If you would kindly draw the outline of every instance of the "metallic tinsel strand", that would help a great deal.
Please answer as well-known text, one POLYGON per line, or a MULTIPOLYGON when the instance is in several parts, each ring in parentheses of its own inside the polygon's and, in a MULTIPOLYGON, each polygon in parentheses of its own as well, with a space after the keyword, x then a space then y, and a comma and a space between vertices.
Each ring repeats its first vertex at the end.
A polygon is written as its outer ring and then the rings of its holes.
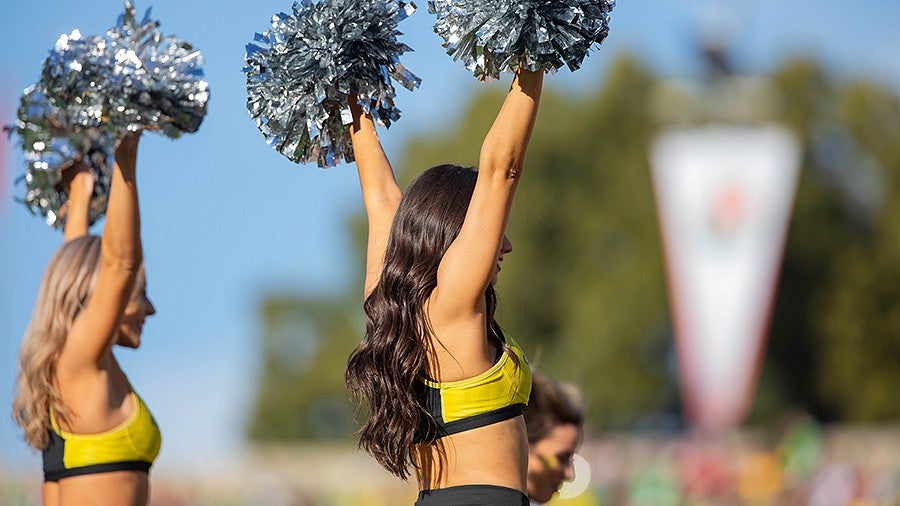
POLYGON ((203 80, 202 55, 188 43, 171 36, 164 36, 158 31, 159 22, 150 18, 151 9, 147 10, 142 20, 138 22, 133 4, 129 1, 117 24, 102 37, 82 37, 78 31, 60 37, 45 63, 41 83, 50 97, 64 108, 71 124, 77 127, 102 127, 119 134, 143 129, 158 132, 171 138, 196 131, 205 116, 209 96, 207 82, 203 80))
POLYGON ((578 70, 593 44, 601 44, 609 32, 610 14, 615 5, 615 0, 428 0, 428 11, 438 16, 433 30, 444 39, 443 45, 454 60, 462 60, 465 66, 480 80, 498 79, 501 72, 515 72, 519 67, 552 73, 565 65, 572 71, 578 70))
POLYGON ((125 1, 125 10, 116 24, 102 36, 84 36, 77 30, 58 39, 44 64, 41 80, 27 89, 22 96, 16 126, 10 129, 19 134, 26 160, 26 172, 19 180, 25 182, 25 194, 20 200, 33 212, 42 214, 50 225, 61 229, 65 222, 60 212, 67 199, 59 185, 64 169, 79 160, 91 167, 95 181, 95 188, 91 203, 89 220, 92 224, 105 213, 116 143, 121 135, 141 129, 157 132, 171 138, 196 131, 204 118, 209 95, 206 81, 202 79, 202 55, 187 42, 159 33, 159 21, 151 20, 149 8, 139 22, 132 1, 125 1))
POLYGON ((354 92, 360 106, 382 125, 388 127, 401 116, 394 104, 395 91, 391 79, 412 91, 421 80, 399 63, 400 56, 411 49, 397 40, 397 24, 415 11, 415 4, 392 0, 332 0, 315 3, 309 0, 293 4, 292 14, 279 13, 272 18, 270 30, 255 34, 253 43, 247 44, 244 71, 247 76, 248 110, 269 145, 296 163, 316 162, 320 167, 334 166, 343 160, 354 161, 348 126, 352 121, 347 97, 354 92))
POLYGON ((21 98, 17 116, 17 125, 5 129, 19 134, 25 160, 25 173, 17 181, 25 183, 25 194, 19 199, 32 213, 42 215, 49 226, 61 228, 65 225, 65 217, 62 211, 67 200, 65 189, 60 187, 64 170, 79 160, 89 167, 94 177, 94 191, 89 207, 89 223, 93 223, 101 218, 105 212, 111 179, 116 139, 109 131, 98 127, 73 127, 69 122, 69 116, 47 97, 46 92, 38 83, 26 89, 21 98))

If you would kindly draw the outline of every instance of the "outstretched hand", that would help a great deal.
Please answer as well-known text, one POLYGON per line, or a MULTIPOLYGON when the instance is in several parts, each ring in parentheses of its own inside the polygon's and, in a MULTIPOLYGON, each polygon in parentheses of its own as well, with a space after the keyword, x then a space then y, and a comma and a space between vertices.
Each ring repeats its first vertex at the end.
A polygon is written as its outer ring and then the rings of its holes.
POLYGON ((71 165, 65 168, 62 172, 62 178, 60 185, 70 201, 78 199, 85 195, 89 199, 93 193, 94 177, 91 168, 81 160, 78 160, 71 165))
POLYGON ((143 130, 139 130, 128 134, 122 138, 116 148, 115 155, 115 160, 116 164, 123 172, 123 176, 128 180, 132 179, 136 168, 138 144, 143 130))
POLYGON ((89 209, 94 189, 95 179, 92 169, 80 159, 63 170, 60 185, 68 200, 60 209, 60 216, 65 219, 64 238, 65 242, 87 234, 89 229, 89 209))
POLYGON ((138 131, 129 133, 120 140, 116 150, 116 157, 127 154, 132 155, 136 154, 137 147, 143 130, 138 130, 138 131))

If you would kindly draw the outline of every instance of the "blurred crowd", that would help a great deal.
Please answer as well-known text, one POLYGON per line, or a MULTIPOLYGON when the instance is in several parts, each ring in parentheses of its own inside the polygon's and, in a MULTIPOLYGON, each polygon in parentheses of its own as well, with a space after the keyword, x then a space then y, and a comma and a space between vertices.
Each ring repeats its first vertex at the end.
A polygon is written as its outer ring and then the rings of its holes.
MULTIPOLYGON (((708 505, 900 506, 900 426, 876 427, 821 426, 807 417, 796 417, 776 429, 748 430, 717 437, 685 434, 654 435, 630 433, 588 434, 580 452, 584 464, 576 467, 576 479, 548 504, 560 506, 627 505, 631 506, 708 505)), ((295 447, 283 446, 257 447, 230 464, 217 468, 175 473, 160 466, 153 475, 152 505, 164 506, 236 506, 249 505, 300 506, 385 505, 412 504, 416 485, 397 481, 348 445, 303 445, 295 447)), ((0 506, 39 504, 39 476, 22 474, 22 470, 0 467, 0 506)))
POLYGON ((584 494, 570 500, 558 500, 558 504, 583 505, 807 505, 811 506, 852 505, 900 505, 900 429, 877 429, 823 428, 803 417, 778 430, 763 432, 747 432, 720 437, 686 436, 682 438, 609 437, 587 442, 583 451, 590 464, 591 477, 590 485, 584 494))

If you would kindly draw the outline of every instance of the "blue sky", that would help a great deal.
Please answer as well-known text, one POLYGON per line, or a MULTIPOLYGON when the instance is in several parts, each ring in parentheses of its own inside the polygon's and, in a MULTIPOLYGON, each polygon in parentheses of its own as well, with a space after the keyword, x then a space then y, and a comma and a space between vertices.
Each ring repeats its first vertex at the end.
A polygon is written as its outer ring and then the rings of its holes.
MULTIPOLYGON (((201 463, 241 451, 243 426, 255 386, 260 325, 256 306, 264 294, 278 290, 327 295, 343 291, 359 266, 351 263, 346 218, 361 209, 353 166, 343 165, 328 170, 295 165, 268 147, 246 112, 242 49, 256 31, 265 31, 272 13, 290 10, 290 1, 159 1, 137 3, 139 13, 151 5, 164 33, 175 33, 203 51, 211 95, 208 114, 198 133, 173 141, 154 135, 144 135, 138 163, 148 288, 159 313, 146 323, 142 350, 117 352, 123 366, 163 427, 165 441, 156 472, 171 473, 202 469, 201 463)), ((574 75, 565 69, 547 81, 549 85, 583 93, 599 85, 612 55, 625 50, 636 55, 662 76, 692 78, 700 71, 693 44, 698 31, 715 23, 731 27, 738 69, 748 72, 765 72, 794 54, 813 54, 837 76, 868 76, 900 90, 899 32, 900 2, 881 0, 706 1, 700 0, 660 1, 621 0, 614 11, 611 34, 574 75)), ((22 191, 11 184, 23 168, 21 153, 7 142, 0 154, 7 161, 0 185, 0 468, 39 470, 39 456, 29 453, 9 415, 19 340, 28 320, 43 268, 62 238, 12 199, 22 191)), ((85 34, 99 34, 114 23, 122 8, 120 2, 64 2, 60 0, 4 1, 0 23, 0 123, 11 123, 20 91, 39 77, 42 62, 59 35, 77 28, 85 34)), ((389 154, 398 154, 405 139, 423 132, 435 132, 453 122, 461 106, 479 85, 459 64, 447 58, 430 28, 433 20, 422 0, 415 15, 400 24, 404 41, 416 50, 402 59, 424 82, 414 94, 398 87, 397 104, 404 117, 381 136, 389 154)))

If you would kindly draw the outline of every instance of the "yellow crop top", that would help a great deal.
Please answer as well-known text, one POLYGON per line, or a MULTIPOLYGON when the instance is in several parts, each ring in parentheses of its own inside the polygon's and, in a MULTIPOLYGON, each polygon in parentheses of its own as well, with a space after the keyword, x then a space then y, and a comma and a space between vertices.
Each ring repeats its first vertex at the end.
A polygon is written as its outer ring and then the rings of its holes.
POLYGON ((106 432, 95 434, 77 434, 61 431, 51 406, 50 411, 51 425, 49 446, 43 450, 43 468, 46 481, 57 481, 63 478, 82 475, 118 471, 140 471, 147 472, 158 454, 161 446, 161 433, 148 408, 136 393, 131 392, 134 407, 128 419, 120 425, 106 432))
POLYGON ((531 387, 531 372, 523 352, 515 341, 507 339, 510 350, 515 354, 516 360, 507 353, 501 353, 497 361, 490 369, 472 378, 450 382, 436 382, 426 378, 421 379, 424 386, 421 396, 421 401, 438 425, 438 437, 449 435, 496 423, 522 414, 529 398, 531 387))

